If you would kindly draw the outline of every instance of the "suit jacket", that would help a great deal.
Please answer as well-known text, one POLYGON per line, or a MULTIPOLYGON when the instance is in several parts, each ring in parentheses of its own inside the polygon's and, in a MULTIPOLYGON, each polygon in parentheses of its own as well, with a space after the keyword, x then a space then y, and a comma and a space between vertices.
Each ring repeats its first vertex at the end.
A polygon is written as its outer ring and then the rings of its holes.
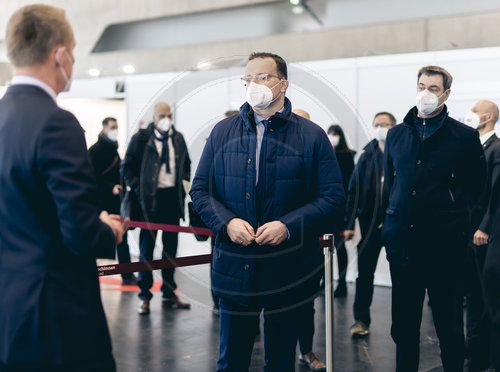
POLYGON ((471 221, 472 229, 471 233, 474 234, 478 229, 489 234, 492 227, 490 221, 492 217, 490 200, 493 186, 500 178, 500 140, 494 133, 483 145, 487 168, 487 172, 486 185, 482 194, 477 202, 472 209, 471 214, 471 221))
POLYGON ((13 85, 0 101, 0 307, 0 366, 28 366, 33 370, 42 370, 44 365, 85 365, 112 358, 110 338, 101 301, 95 258, 99 256, 113 258, 115 249, 115 240, 112 230, 98 219, 100 210, 97 206, 95 181, 88 159, 83 131, 76 118, 70 113, 59 108, 47 93, 38 87, 29 85, 13 85))

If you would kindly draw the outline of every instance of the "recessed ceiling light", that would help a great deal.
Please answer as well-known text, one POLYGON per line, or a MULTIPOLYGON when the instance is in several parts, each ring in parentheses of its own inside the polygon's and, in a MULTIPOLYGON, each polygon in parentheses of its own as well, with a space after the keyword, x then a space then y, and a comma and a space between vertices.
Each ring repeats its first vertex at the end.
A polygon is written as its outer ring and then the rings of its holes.
POLYGON ((122 67, 122 71, 127 74, 131 74, 135 72, 135 67, 132 65, 125 65, 122 67))
POLYGON ((299 6, 294 6, 292 9, 293 13, 297 15, 302 14, 304 12, 304 8, 302 6, 298 5, 299 6))
POLYGON ((300 0, 289 0, 290 2, 290 4, 294 5, 298 5, 300 4, 300 0))
POLYGON ((95 68, 91 68, 88 70, 88 74, 92 77, 99 77, 101 75, 101 71, 99 69, 95 68))
POLYGON ((197 64, 197 69, 201 70, 204 69, 209 68, 211 66, 211 62, 207 61, 203 61, 197 64))

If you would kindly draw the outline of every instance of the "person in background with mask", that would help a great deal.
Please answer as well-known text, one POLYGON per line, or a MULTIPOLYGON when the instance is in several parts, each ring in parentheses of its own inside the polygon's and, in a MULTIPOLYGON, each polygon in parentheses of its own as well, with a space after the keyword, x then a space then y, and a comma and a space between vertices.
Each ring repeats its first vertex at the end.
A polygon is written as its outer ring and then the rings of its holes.
POLYGON ((463 371, 464 360, 463 302, 465 266, 469 225, 469 206, 474 204, 483 190, 486 177, 486 167, 483 149, 477 131, 449 117, 445 102, 449 98, 452 76, 444 68, 436 66, 425 66, 418 71, 416 106, 409 111, 402 124, 394 127, 388 132, 384 154, 385 178, 390 190, 389 200, 382 232, 382 238, 390 265, 392 284, 392 323, 391 334, 396 344, 396 371, 418 371, 420 328, 424 298, 427 291, 441 351, 441 359, 445 372, 463 371))
MULTIPOLYGON (((91 163, 93 167, 97 183, 99 195, 99 204, 102 209, 111 213, 120 214, 120 196, 122 191, 120 171, 120 164, 121 160, 118 151, 118 124, 116 118, 110 117, 106 117, 102 122, 102 130, 98 137, 98 141, 89 148, 88 152, 91 163)), ((127 263, 131 262, 129 247, 128 245, 127 234, 125 234, 122 243, 117 246, 118 263, 127 263)), ((137 285, 136 277, 131 273, 122 274, 122 285, 137 285)))
MULTIPOLYGON (((304 306, 304 313, 303 317, 298 325, 299 331, 298 339, 300 352, 299 359, 299 363, 306 366, 313 371, 326 371, 326 365, 320 361, 312 350, 314 333, 315 331, 314 316, 315 312, 314 305, 314 299, 304 306)), ((309 113, 302 109, 297 108, 292 111, 295 114, 304 118, 310 121, 310 117, 309 113)))
POLYGON ((378 112, 373 119, 373 125, 376 130, 376 137, 365 146, 350 180, 347 196, 345 224, 346 228, 344 235, 345 241, 349 241, 353 238, 355 233, 354 229, 355 219, 358 218, 361 232, 361 240, 357 245, 358 259, 358 276, 356 282, 356 293, 353 308, 355 322, 350 329, 352 337, 364 337, 370 333, 369 327, 371 322, 370 307, 373 296, 373 289, 374 275, 382 246, 381 231, 388 200, 388 188, 384 179, 383 160, 386 137, 389 129, 396 125, 396 118, 390 112, 378 112))
POLYGON ((471 224, 472 228, 468 248, 468 258, 469 280, 467 288, 467 327, 465 356, 467 372, 476 372, 486 370, 489 366, 489 352, 494 350, 490 348, 491 324, 484 306, 482 283, 483 270, 488 247, 490 233, 492 229, 491 221, 492 217, 490 210, 494 207, 491 203, 492 189, 494 184, 500 180, 500 141, 495 133, 495 125, 499 116, 499 110, 497 105, 491 101, 483 100, 476 103, 472 109, 466 116, 464 122, 478 131, 485 155, 487 167, 487 175, 486 186, 478 201, 471 209, 471 224))
MULTIPOLYGON (((335 151, 342 174, 343 178, 343 184, 345 193, 347 194, 349 184, 354 168, 354 157, 356 152, 348 147, 344 133, 340 125, 331 125, 328 129, 327 133, 331 143, 335 151)), ((338 284, 334 292, 334 297, 341 298, 347 295, 346 277, 348 264, 348 257, 346 248, 344 238, 340 236, 339 232, 335 232, 335 249, 337 254, 337 258, 339 273, 338 284)), ((340 230, 344 230, 345 226, 340 226, 340 230)))
POLYGON ((0 371, 86 371, 111 372, 116 370, 107 323, 101 300, 96 261, 97 257, 114 258, 115 250, 128 226, 128 222, 121 223, 120 216, 110 215, 98 207, 95 180, 88 158, 84 132, 77 119, 69 112, 57 107, 57 94, 69 88, 73 71, 75 42, 72 29, 62 9, 46 5, 36 4, 23 7, 14 12, 7 24, 5 41, 8 57, 13 67, 13 79, 0 103, 0 301, 0 371))
MULTIPOLYGON (((141 129, 131 138, 121 169, 126 185, 134 191, 140 203, 144 221, 155 223, 178 225, 180 218, 184 218, 185 208, 185 192, 182 181, 190 181, 190 160, 186 144, 182 134, 177 131, 173 125, 171 108, 166 102, 158 102, 154 108, 153 122, 145 129, 141 129)), ((163 284, 161 288, 162 292, 162 303, 165 307, 189 309, 191 305, 180 300, 174 292, 177 288, 174 278, 174 269, 162 269, 163 284)), ((139 273, 138 279, 140 304, 137 312, 141 315, 146 315, 150 313, 150 301, 153 295, 150 290, 153 284, 153 278, 152 271, 139 273)), ((153 251, 155 246, 157 231, 143 229, 140 233, 140 261, 148 261, 153 259, 153 251)), ((168 232, 162 232, 162 258, 175 258, 177 253, 178 233, 168 232)))
POLYGON ((223 120, 216 125, 206 143, 190 192, 194 206, 203 220, 216 236, 216 245, 213 256, 212 285, 214 291, 220 298, 220 350, 217 371, 248 371, 260 312, 264 313, 265 372, 295 371, 295 352, 300 322, 304 315, 303 304, 313 300, 319 289, 319 280, 322 273, 322 253, 317 242, 320 234, 333 228, 343 217, 345 200, 341 175, 333 150, 324 131, 320 127, 305 119, 292 113, 291 103, 285 96, 288 86, 286 62, 279 56, 271 53, 252 53, 242 80, 246 88, 247 102, 241 106, 240 113, 223 120))

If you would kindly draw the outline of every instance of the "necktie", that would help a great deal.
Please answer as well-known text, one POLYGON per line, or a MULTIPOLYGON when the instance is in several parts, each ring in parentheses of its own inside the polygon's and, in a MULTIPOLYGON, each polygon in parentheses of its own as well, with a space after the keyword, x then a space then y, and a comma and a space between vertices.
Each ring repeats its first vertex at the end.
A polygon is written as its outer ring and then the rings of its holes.
POLYGON ((260 224, 263 217, 264 209, 264 202, 266 183, 266 176, 265 178, 266 170, 267 142, 267 134, 269 123, 267 120, 262 120, 261 122, 264 126, 264 131, 260 150, 258 176, 259 175, 256 191, 256 196, 257 218, 260 224))
POLYGON ((166 173, 171 173, 170 167, 169 146, 168 144, 169 134, 165 134, 161 140, 162 142, 162 152, 160 162, 160 166, 165 163, 166 167, 166 173))

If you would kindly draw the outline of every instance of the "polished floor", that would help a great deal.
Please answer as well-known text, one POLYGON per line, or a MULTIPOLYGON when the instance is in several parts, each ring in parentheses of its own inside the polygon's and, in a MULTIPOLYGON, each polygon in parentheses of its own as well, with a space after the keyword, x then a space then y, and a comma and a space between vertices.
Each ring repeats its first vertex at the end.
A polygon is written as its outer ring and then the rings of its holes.
MULTIPOLYGON (((201 265, 176 270, 176 280, 180 289, 179 297, 192 304, 192 309, 188 310, 165 309, 161 307, 160 293, 156 292, 151 304, 151 314, 147 316, 139 316, 136 310, 138 303, 136 287, 121 287, 119 277, 105 277, 101 283, 103 300, 113 341, 114 354, 119 371, 130 372, 134 371, 211 372, 215 371, 218 352, 218 318, 212 315, 212 301, 210 295, 208 277, 209 265, 201 265)), ((395 348, 390 336, 390 288, 376 286, 372 308, 372 319, 371 333, 366 339, 352 340, 348 331, 352 323, 352 306, 354 295, 354 285, 349 285, 347 298, 335 300, 334 366, 336 372, 389 372, 395 369, 394 357, 395 348)), ((419 371, 442 371, 439 355, 439 344, 432 325, 430 310, 425 304, 421 333, 421 358, 419 371)), ((322 361, 325 357, 324 296, 316 298, 316 332, 314 342, 314 351, 322 361)), ((255 342, 250 371, 263 371, 263 337, 258 335, 255 342)), ((307 369, 297 365, 297 371, 306 371, 307 369)), ((155 272, 155 280, 160 280, 159 272, 155 272)))

